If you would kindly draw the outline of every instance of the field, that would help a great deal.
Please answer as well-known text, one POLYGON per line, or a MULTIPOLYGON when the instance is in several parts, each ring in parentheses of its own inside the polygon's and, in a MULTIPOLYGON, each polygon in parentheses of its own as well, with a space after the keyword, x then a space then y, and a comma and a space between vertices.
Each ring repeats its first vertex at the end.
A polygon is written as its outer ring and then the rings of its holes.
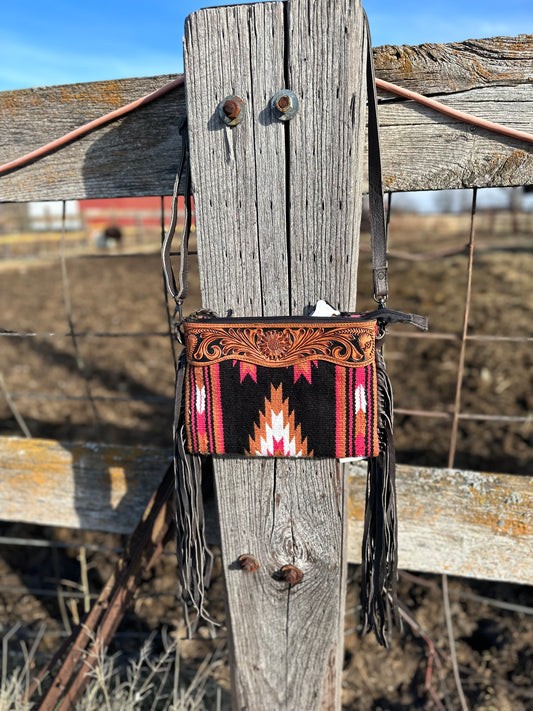
MULTIPOLYGON (((69 298, 65 305, 65 280, 59 260, 54 255, 35 260, 20 258, 0 262, 2 329, 62 335, 1 339, 0 373, 7 391, 33 437, 170 447, 173 376, 172 356, 158 253, 132 248, 130 254, 91 253, 67 258, 69 298), (69 333, 68 317, 79 336, 74 343, 69 333), (94 336, 110 332, 137 335, 94 336)), ((460 419, 454 467, 531 475, 533 421, 523 421, 533 413, 532 365, 531 332, 530 288, 533 262, 530 239, 533 216, 521 213, 518 231, 512 232, 510 215, 480 215, 474 271, 469 335, 504 337, 509 340, 468 340, 460 410, 485 418, 460 419), (490 417, 502 415, 512 419, 502 422, 490 417)), ((468 215, 418 216, 396 213, 391 220, 391 307, 429 315, 432 338, 404 338, 406 327, 394 327, 385 350, 399 414, 396 419, 396 442, 399 462, 445 467, 448 461, 460 342, 453 334, 460 334, 463 325, 467 258, 462 248, 468 240, 468 215), (412 416, 423 409, 448 413, 448 417, 412 416), (451 338, 436 338, 434 334, 452 334, 451 338)), ((399 594, 408 611, 438 651, 442 671, 435 660, 430 690, 425 688, 428 642, 407 622, 389 651, 377 649, 374 639, 357 636, 358 567, 351 565, 346 618, 346 646, 343 700, 345 710, 366 711, 439 708, 435 698, 449 711, 460 708, 453 681, 439 576, 403 574, 399 594)), ((459 666, 470 708, 480 711, 533 710, 533 589, 525 586, 450 578, 451 608, 459 666)), ((78 589, 82 567, 77 548, 51 549, 2 545, 0 552, 0 622, 5 632, 19 621, 29 635, 46 622, 42 653, 54 651, 61 631, 82 609, 82 600, 62 592, 68 612, 62 611, 55 580, 71 581, 71 589, 78 589), (45 588, 55 593, 47 596, 25 591, 45 588)), ((183 638, 183 626, 172 596, 175 578, 174 558, 165 555, 142 586, 141 595, 121 628, 111 650, 134 654, 143 635, 167 627, 183 638)), ((60 543, 121 546, 120 536, 2 523, 1 536, 44 538, 60 543)), ((89 553, 88 575, 91 592, 97 592, 111 570, 116 553, 101 551, 89 553)), ((180 641, 180 652, 186 666, 193 669, 214 649, 210 640, 180 641)), ((370 308, 368 235, 364 235, 359 279, 360 307, 370 308)), ((5 398, 0 398, 0 435, 22 434, 5 398)), ((216 575, 212 595, 215 614, 223 620, 221 574, 216 575)), ((229 674, 225 660, 214 667, 213 676, 227 690, 229 674)), ((193 274, 192 310, 199 305, 198 275, 193 274)))

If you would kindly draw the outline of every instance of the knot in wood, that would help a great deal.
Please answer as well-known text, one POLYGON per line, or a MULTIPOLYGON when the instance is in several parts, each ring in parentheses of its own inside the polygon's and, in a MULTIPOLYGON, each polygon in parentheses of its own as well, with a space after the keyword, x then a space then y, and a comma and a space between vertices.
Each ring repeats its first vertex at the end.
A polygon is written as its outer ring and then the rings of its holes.
POLYGON ((303 578, 303 574, 300 569, 293 565, 285 565, 280 569, 280 573, 283 580, 290 584, 296 584, 300 582, 303 578))
POLYGON ((238 563, 241 569, 246 572, 253 572, 257 571, 259 567, 259 563, 257 559, 253 556, 248 554, 242 554, 238 559, 238 563))

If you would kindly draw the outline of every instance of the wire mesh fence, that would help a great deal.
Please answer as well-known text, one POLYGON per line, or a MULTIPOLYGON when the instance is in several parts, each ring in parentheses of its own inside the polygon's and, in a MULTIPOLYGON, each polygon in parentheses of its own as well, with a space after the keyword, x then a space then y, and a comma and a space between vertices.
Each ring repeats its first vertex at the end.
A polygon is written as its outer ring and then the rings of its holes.
MULTIPOLYGON (((169 347, 163 343, 168 338, 174 353, 170 312, 155 284, 159 278, 157 254, 101 254, 67 258, 64 229, 58 244, 59 275, 54 264, 46 281, 40 288, 41 274, 18 273, 15 277, 27 297, 23 300, 6 292, 7 301, 19 305, 18 313, 4 309, 5 320, 0 336, 5 355, 0 386, 10 411, 3 418, 3 431, 16 433, 17 427, 8 420, 15 416, 19 424, 54 403, 66 405, 62 414, 56 406, 56 421, 71 418, 68 403, 88 403, 92 422, 99 422, 98 404, 117 405, 117 414, 122 404, 158 406, 168 411, 172 396, 172 368, 164 367, 169 347), (57 379, 26 375, 32 365, 25 362, 25 353, 39 351, 43 361, 65 361, 57 379), (164 392, 157 392, 123 371, 145 369, 166 380, 164 392), (112 352, 123 352, 122 372, 105 373, 112 352), (115 274, 112 264, 126 264, 115 274), (76 382, 73 388, 66 382, 68 375, 76 382), (145 292, 148 279, 151 298, 145 292), (110 281, 106 289, 101 279, 110 281)), ((502 398, 494 397, 490 410, 485 411, 465 405, 463 394, 469 364, 484 347, 504 359, 521 358, 533 339, 527 329, 527 303, 523 298, 529 270, 519 268, 524 255, 528 256, 529 214, 521 221, 511 214, 497 220, 494 211, 483 211, 481 228, 477 224, 474 190, 468 228, 462 215, 451 228, 434 220, 435 235, 424 234, 411 216, 413 236, 406 235, 404 214, 397 220, 392 210, 391 247, 393 298, 402 309, 409 305, 429 312, 431 327, 429 333, 414 333, 399 328, 391 329, 389 350, 395 360, 407 348, 416 358, 424 358, 429 349, 443 347, 450 383, 455 379, 453 397, 427 408, 422 404, 431 391, 420 372, 421 386, 405 397, 400 386, 396 414, 403 417, 441 420, 451 425, 447 465, 453 467, 460 421, 529 426, 533 419, 527 402, 512 409, 501 407, 502 398), (504 254, 509 264, 509 273, 517 272, 519 280, 488 292, 483 281, 504 254), (446 286, 454 291, 449 310, 437 302, 446 286), (505 307, 512 317, 502 321, 498 315, 505 307), (437 251, 430 239, 448 243, 437 251)), ((492 378, 489 368, 480 367, 481 386, 492 378)), ((365 258, 360 269, 361 293, 365 294, 365 258)), ((110 433, 96 433, 96 439, 112 441, 110 433)), ((163 231, 166 217, 162 201, 161 227, 163 231)), ((39 423, 34 424, 37 435, 41 437, 39 423)), ((472 383, 466 382, 467 390, 473 391, 472 383)), ((25 435, 32 430, 26 422, 25 435)))
MULTIPOLYGON (((522 473, 529 472, 533 430, 533 400, 530 392, 531 344, 530 315, 525 295, 533 261, 528 238, 529 215, 524 215, 518 233, 511 214, 477 213, 475 190, 468 216, 419 216, 394 211, 394 197, 390 203, 391 306, 429 315, 431 328, 427 334, 413 334, 398 327, 391 328, 386 348, 387 363, 395 387, 398 459, 410 463, 522 473)), ((0 331, 1 433, 6 435, 129 444, 140 443, 170 449, 173 373, 176 352, 171 314, 161 277, 157 242, 141 252, 69 254, 63 208, 63 230, 54 259, 21 264, 2 263, 4 316, 0 331)), ((122 536, 5 523, 0 526, 0 561, 4 568, 0 583, 1 621, 4 630, 23 620, 14 638, 36 638, 43 618, 48 622, 47 640, 65 636, 84 615, 123 550, 122 536)), ((126 638, 138 647, 148 630, 173 625, 177 639, 184 636, 174 598, 175 576, 170 545, 151 578, 144 582, 136 595, 133 610, 117 638, 124 649, 126 638)), ((488 598, 483 587, 472 593, 452 586, 451 596, 474 595, 473 605, 490 606, 501 601, 488 598)), ((360 294, 369 293, 368 253, 363 239, 359 273, 360 294)), ((526 596, 511 604, 510 615, 530 614, 531 605, 526 596)), ((223 620, 222 586, 212 591, 211 602, 223 620)), ((198 273, 194 273, 192 310, 200 305, 198 273)), ((354 632, 354 605, 347 605, 347 636, 354 632)), ((161 200, 160 229, 163 233, 169 217, 161 200)), ((207 645, 206 632, 201 630, 196 642, 207 645)), ((408 584, 420 587, 421 577, 408 584)))

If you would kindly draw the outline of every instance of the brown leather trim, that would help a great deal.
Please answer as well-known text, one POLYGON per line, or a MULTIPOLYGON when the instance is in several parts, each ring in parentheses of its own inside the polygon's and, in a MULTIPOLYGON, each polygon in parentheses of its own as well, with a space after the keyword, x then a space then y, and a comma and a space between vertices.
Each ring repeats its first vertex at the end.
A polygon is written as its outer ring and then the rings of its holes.
POLYGON ((349 367, 358 367, 374 361, 376 321, 349 324, 345 321, 319 324, 276 322, 263 323, 259 321, 242 323, 221 322, 211 323, 204 320, 199 322, 184 322, 184 326, 187 361, 192 365, 206 365, 227 360, 240 360, 267 367, 284 367, 311 360, 323 360, 349 367))

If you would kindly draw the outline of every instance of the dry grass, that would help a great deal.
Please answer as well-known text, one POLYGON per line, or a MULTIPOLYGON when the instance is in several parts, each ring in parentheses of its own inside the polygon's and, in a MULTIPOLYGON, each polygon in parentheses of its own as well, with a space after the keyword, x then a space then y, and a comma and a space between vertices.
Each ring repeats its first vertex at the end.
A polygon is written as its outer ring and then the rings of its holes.
MULTIPOLYGON (((96 667, 87 671, 90 681, 83 696, 76 705, 76 711, 194 711, 221 711, 229 707, 222 697, 222 690, 213 680, 213 671, 219 665, 221 658, 220 651, 216 650, 204 658, 196 670, 192 671, 181 663, 178 644, 165 632, 163 636, 163 653, 153 655, 153 634, 144 642, 137 657, 123 664, 120 654, 108 655, 104 650, 96 667)), ((3 638, 2 678, 0 692, 0 711, 30 711, 32 704, 24 698, 30 685, 39 638, 28 651, 23 642, 21 650, 10 650, 10 641, 19 627, 15 625, 3 638), (8 661, 11 653, 18 658, 21 652, 25 662, 9 670, 8 661)))

